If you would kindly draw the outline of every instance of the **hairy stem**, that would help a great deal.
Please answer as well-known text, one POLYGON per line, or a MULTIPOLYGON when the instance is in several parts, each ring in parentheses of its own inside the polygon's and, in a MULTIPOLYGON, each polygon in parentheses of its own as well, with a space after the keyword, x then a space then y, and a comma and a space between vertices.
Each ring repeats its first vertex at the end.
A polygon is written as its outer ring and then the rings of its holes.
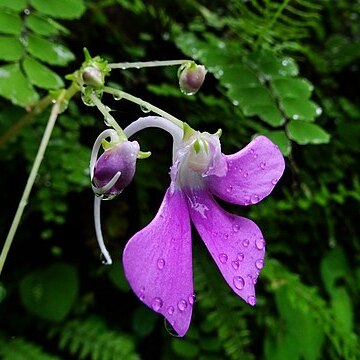
POLYGON ((115 63, 111 63, 107 65, 110 68, 116 69, 117 68, 123 69, 123 70, 131 68, 135 68, 137 69, 147 67, 155 67, 168 66, 172 66, 181 65, 190 61, 192 60, 170 60, 168 61, 157 61, 139 62, 135 62, 115 63))
POLYGON ((61 105, 65 98, 66 90, 63 91, 58 98, 52 108, 50 116, 47 124, 35 159, 29 176, 23 193, 21 198, 15 215, 6 239, 0 256, 0 275, 1 273, 9 251, 16 232, 20 222, 21 217, 23 213, 24 209, 27 204, 29 196, 33 186, 46 149, 51 135, 56 121, 59 114, 61 105))
POLYGON ((109 87, 105 87, 104 92, 111 94, 118 97, 120 99, 122 98, 126 100, 130 101, 139 105, 143 108, 149 111, 152 111, 170 121, 182 129, 183 127, 183 121, 180 120, 163 110, 141 99, 120 90, 109 87))

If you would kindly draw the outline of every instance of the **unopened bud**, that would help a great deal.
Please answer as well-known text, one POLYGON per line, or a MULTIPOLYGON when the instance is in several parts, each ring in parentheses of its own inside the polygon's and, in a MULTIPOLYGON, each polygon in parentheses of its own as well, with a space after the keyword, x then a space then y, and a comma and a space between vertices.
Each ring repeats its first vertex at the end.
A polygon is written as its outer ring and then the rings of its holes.
POLYGON ((102 87, 104 84, 104 77, 99 69, 95 67, 91 66, 84 68, 82 75, 82 78, 85 84, 96 88, 102 87))
POLYGON ((94 191, 100 195, 104 195, 107 197, 113 197, 120 194, 123 190, 132 180, 135 174, 137 157, 140 150, 139 145, 137 141, 123 141, 123 142, 113 145, 102 154, 96 162, 93 177, 94 191), (109 189, 109 185, 111 182, 115 182, 109 189))
POLYGON ((194 95, 200 88, 204 81, 207 71, 203 65, 198 65, 194 62, 189 62, 182 65, 179 70, 179 85, 182 92, 187 95, 194 95))

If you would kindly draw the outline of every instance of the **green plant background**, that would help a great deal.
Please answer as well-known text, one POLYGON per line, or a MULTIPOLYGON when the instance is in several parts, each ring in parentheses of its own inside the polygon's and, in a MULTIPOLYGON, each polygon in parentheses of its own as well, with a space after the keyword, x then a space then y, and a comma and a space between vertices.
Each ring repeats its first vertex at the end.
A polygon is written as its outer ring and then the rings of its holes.
MULTIPOLYGON (((0 281, 0 359, 27 359, 266 359, 270 360, 359 359, 360 245, 359 235, 360 201, 359 161, 360 143, 360 100, 358 88, 360 81, 360 0, 319 1, 301 0, 198 1, 56 0, 0 0, 0 132, 1 200, 0 235, 5 239, 50 112, 40 103, 50 91, 66 86, 65 75, 79 68, 83 59, 82 47, 113 62, 160 60, 191 58, 207 66, 209 73, 201 90, 196 96, 187 97, 178 90, 175 68, 154 69, 112 70, 111 84, 153 103, 200 130, 213 132, 222 127, 222 144, 224 153, 233 153, 245 145, 257 134, 264 134, 276 142, 287 159, 285 174, 270 197, 252 208, 228 207, 231 211, 251 218, 260 226, 267 240, 266 264, 257 284, 258 305, 253 309, 231 293, 194 231, 194 271, 196 295, 192 324, 185 338, 179 339, 171 335, 162 319, 142 305, 129 289, 121 269, 121 253, 127 240, 155 215, 169 181, 168 172, 171 161, 171 139, 156 129, 138 135, 143 150, 152 150, 152 157, 139 161, 135 180, 119 198, 103 205, 103 229, 115 264, 111 266, 102 266, 92 224, 92 193, 89 183, 88 163, 92 143, 104 126, 102 117, 96 109, 87 107, 76 97, 59 118, 0 281)), ((144 114, 138 106, 105 95, 102 100, 113 109, 112 115, 124 126, 144 114)))

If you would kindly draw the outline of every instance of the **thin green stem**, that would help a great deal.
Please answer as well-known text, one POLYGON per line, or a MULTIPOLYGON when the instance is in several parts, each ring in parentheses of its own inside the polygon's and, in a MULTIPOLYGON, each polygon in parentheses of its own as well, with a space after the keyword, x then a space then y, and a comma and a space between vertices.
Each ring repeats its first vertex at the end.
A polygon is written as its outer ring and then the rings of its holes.
POLYGON ((27 204, 29 196, 35 181, 40 166, 57 118, 60 112, 60 108, 63 101, 65 97, 66 91, 64 89, 58 98, 52 108, 50 116, 47 124, 35 159, 28 179, 23 193, 21 198, 15 215, 8 234, 3 247, 0 257, 0 275, 1 273, 9 251, 22 216, 24 209, 27 204))
POLYGON ((90 94, 90 98, 96 106, 101 113, 103 114, 107 125, 113 127, 116 131, 121 139, 122 139, 126 140, 127 138, 123 130, 112 116, 110 113, 109 108, 102 103, 100 99, 94 94, 90 94))
POLYGON ((135 62, 115 63, 111 63, 107 65, 110 68, 116 69, 119 68, 124 70, 126 69, 133 68, 140 69, 138 68, 151 67, 172 66, 181 65, 190 61, 192 60, 170 60, 168 61, 157 61, 139 62, 135 62))
POLYGON ((124 99, 130 101, 139 105, 144 109, 151 111, 165 118, 173 123, 182 129, 183 129, 183 121, 180 120, 163 110, 141 99, 120 90, 109 87, 105 87, 104 92, 111 94, 115 96, 120 99, 124 99))

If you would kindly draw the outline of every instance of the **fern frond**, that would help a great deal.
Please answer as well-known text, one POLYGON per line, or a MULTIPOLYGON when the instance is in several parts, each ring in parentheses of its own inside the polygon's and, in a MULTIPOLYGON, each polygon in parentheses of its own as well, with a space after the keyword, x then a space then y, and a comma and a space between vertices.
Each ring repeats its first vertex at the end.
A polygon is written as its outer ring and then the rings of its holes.
POLYGON ((45 353, 41 347, 29 341, 22 338, 10 338, 0 334, 0 358, 3 360, 61 360, 58 357, 45 353))
POLYGON ((130 337, 118 332, 108 329, 105 323, 101 319, 94 317, 83 320, 76 319, 67 322, 51 330, 48 336, 53 337, 57 336, 59 339, 59 348, 70 353, 72 355, 77 355, 79 359, 89 358, 93 360, 111 360, 115 359, 138 360, 139 356, 136 354, 134 341, 130 337))

